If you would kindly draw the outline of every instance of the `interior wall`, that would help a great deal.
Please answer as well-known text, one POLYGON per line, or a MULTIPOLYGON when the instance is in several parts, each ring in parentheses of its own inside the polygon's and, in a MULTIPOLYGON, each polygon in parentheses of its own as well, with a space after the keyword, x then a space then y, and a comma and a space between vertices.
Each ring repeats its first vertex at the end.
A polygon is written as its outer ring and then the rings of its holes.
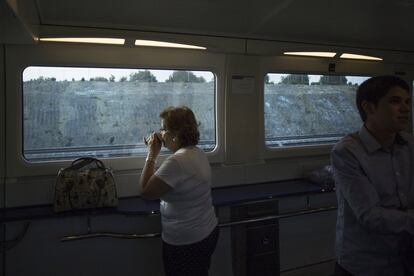
POLYGON ((225 139, 226 149, 226 164, 238 164, 242 163, 246 164, 258 162, 261 150, 258 143, 257 139, 260 128, 258 123, 258 95, 260 92, 260 78, 257 73, 258 69, 258 61, 257 57, 241 55, 229 55, 227 59, 226 70, 226 96, 225 105, 226 119, 225 129, 226 135, 225 139))
MULTIPOLYGON (((34 42, 33 35, 36 35, 37 32, 32 28, 28 25, 24 21, 21 16, 16 15, 16 10, 14 9, 16 5, 15 1, 0 0, 0 43, 15 44, 33 44, 34 42)), ((30 2, 26 1, 25 4, 30 2)))
MULTIPOLYGON (((60 275, 64 276, 83 275, 122 275, 126 276, 141 275, 147 275, 160 276, 164 275, 162 260, 162 243, 160 238, 136 239, 104 238, 96 238, 62 242, 61 240, 64 236, 87 233, 88 223, 86 219, 90 218, 91 232, 140 233, 159 233, 161 229, 159 216, 148 217, 144 216, 130 216, 118 215, 92 216, 67 216, 56 219, 32 220, 22 240, 16 243, 12 243, 10 248, 6 252, 6 276, 43 275, 60 275)), ((224 229, 220 233, 219 242, 212 258, 211 275, 220 276, 226 276, 233 275, 231 264, 230 229, 224 229)), ((26 221, 19 221, 7 223, 6 235, 8 240, 14 239, 23 231, 26 221)))
MULTIPOLYGON (((273 159, 264 158, 263 127, 261 115, 262 105, 263 75, 259 72, 261 59, 257 56, 249 56, 238 54, 225 54, 169 49, 133 48, 114 46, 102 46, 55 44, 33 45, 35 46, 7 45, 6 49, 8 53, 6 61, 8 65, 5 69, 7 87, 7 103, 8 113, 5 133, 10 142, 7 147, 7 198, 6 207, 26 206, 52 203, 55 178, 57 170, 68 165, 69 161, 43 164, 26 163, 21 157, 21 129, 15 127, 21 123, 21 72, 25 67, 34 64, 43 65, 73 65, 82 64, 100 66, 131 66, 135 68, 142 66, 164 68, 185 68, 192 65, 196 68, 210 68, 218 75, 217 88, 217 119, 219 150, 208 155, 212 165, 213 187, 256 183, 303 177, 305 170, 325 165, 329 162, 327 154, 320 156, 297 156, 293 159, 281 158, 274 154, 273 159), (247 85, 240 83, 240 78, 245 78, 247 85)), ((114 169, 120 197, 136 196, 139 191, 136 187, 144 159, 140 158, 127 158, 105 159, 105 164, 114 169)))
MULTIPOLYGON (((68 235, 87 233, 87 222, 88 216, 83 217, 68 217, 57 219, 35 220, 31 221, 26 233, 21 241, 13 244, 6 252, 6 275, 109 275, 149 275, 160 276, 164 274, 160 265, 161 253, 160 249, 161 245, 160 239, 123 239, 99 238, 67 242, 61 242, 62 238, 68 235)), ((91 231, 109 231, 130 233, 145 232, 151 233, 159 231, 159 218, 146 219, 144 221, 138 217, 111 216, 97 217, 91 216, 91 231)), ((25 221, 8 223, 6 233, 7 239, 13 239, 23 231, 25 221)))
MULTIPOLYGON (((6 123, 6 129, 2 123, 2 139, 8 139, 7 152, 7 159, 2 155, 0 173, 5 174, 4 168, 7 164, 7 201, 3 204, 8 207, 48 204, 52 202, 56 172, 62 167, 68 166, 69 162, 55 162, 47 164, 27 164, 21 157, 21 129, 14 127, 20 125, 21 108, 21 71, 27 66, 34 64, 76 65, 81 64, 101 66, 142 66, 164 68, 186 68, 189 64, 201 69, 210 68, 218 75, 217 98, 217 113, 219 136, 219 150, 209 157, 212 164, 213 187, 217 187, 300 178, 310 171, 329 164, 329 153, 331 145, 320 147, 307 147, 283 150, 269 150, 264 146, 263 97, 263 76, 268 72, 275 71, 328 73, 329 59, 258 56, 239 54, 223 54, 188 50, 140 48, 116 46, 101 46, 58 44, 40 44, 38 45, 9 45, 1 47, 7 50, 7 58, 1 57, 8 64, 6 68, 2 65, 3 74, 2 85, 3 109, 8 108, 10 112, 1 114, 1 120, 6 123), (8 104, 3 101, 5 96, 8 104)), ((120 197, 134 196, 138 195, 137 183, 143 163, 143 158, 131 158, 105 159, 105 163, 115 170, 120 197)), ((397 65, 389 63, 338 61, 336 73, 392 74, 397 65)))
MULTIPOLYGON (((4 45, 0 43, 0 209, 3 209, 5 206, 5 186, 4 182, 5 176, 5 123, 5 87, 4 60, 4 45)), ((0 251, 0 275, 4 276, 4 259, 5 245, 4 241, 5 237, 5 225, 0 223, 0 242, 1 246, 0 251)), ((4 215, 2 211, 0 216, 4 215)))
POLYGON ((4 208, 4 189, 5 167, 5 114, 6 116, 5 109, 5 81, 4 58, 4 45, 0 43, 0 208, 4 208))

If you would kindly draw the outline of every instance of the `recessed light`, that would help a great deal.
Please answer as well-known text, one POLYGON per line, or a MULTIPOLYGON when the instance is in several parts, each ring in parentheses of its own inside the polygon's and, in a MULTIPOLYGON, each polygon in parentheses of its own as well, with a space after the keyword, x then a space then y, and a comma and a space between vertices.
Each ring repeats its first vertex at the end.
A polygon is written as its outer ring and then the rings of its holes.
POLYGON ((323 57, 329 57, 331 58, 335 56, 337 54, 333 52, 284 52, 285 55, 291 55, 306 56, 323 57))
POLYGON ((121 45, 125 43, 125 39, 115 38, 106 38, 86 37, 77 37, 79 38, 73 37, 69 37, 65 38, 42 38, 38 39, 41 41, 58 42, 83 43, 89 43, 108 44, 112 44, 121 45))
POLYGON ((186 44, 173 43, 160 41, 146 40, 135 40, 135 45, 137 46, 141 46, 160 47, 179 48, 196 49, 200 49, 204 50, 207 48, 205 47, 198 46, 186 44))
POLYGON ((343 53, 340 57, 340 58, 347 59, 355 59, 368 60, 372 60, 381 61, 384 59, 380 58, 371 56, 363 55, 351 54, 347 53, 343 53))

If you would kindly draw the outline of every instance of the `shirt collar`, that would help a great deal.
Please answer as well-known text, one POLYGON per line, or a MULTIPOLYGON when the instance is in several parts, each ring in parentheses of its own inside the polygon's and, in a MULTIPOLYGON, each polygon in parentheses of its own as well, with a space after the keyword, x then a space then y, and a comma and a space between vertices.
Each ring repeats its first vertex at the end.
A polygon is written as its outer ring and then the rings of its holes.
MULTIPOLYGON (((363 144, 367 150, 367 151, 371 153, 376 151, 382 148, 381 144, 377 141, 375 137, 369 132, 367 128, 363 125, 360 130, 359 132, 359 136, 363 144)), ((407 140, 403 133, 401 132, 402 133, 397 133, 396 136, 394 143, 397 144, 403 145, 407 144, 407 140)))

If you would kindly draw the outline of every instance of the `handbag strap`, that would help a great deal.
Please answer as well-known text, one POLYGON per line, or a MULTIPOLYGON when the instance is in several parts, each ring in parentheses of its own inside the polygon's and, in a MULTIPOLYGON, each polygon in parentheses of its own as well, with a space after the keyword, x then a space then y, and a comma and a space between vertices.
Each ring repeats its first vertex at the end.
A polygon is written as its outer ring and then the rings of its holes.
POLYGON ((76 170, 78 170, 92 163, 95 163, 98 168, 105 168, 105 167, 102 161, 96 158, 90 157, 80 157, 82 158, 75 159, 71 164, 70 168, 76 170))

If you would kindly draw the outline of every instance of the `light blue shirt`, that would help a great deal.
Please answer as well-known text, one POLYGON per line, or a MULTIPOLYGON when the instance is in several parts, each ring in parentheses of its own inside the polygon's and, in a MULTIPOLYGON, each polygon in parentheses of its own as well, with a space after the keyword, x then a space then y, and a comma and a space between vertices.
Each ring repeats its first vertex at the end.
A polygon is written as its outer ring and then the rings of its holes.
POLYGON ((334 170, 338 203, 338 210, 336 236, 336 252, 337 262, 350 273, 356 276, 404 275, 404 269, 411 269, 411 273, 414 273, 413 245, 414 235, 414 138, 405 132, 397 134, 395 141, 390 149, 383 149, 377 141, 366 128, 362 127, 359 133, 348 135, 336 144, 331 153, 331 160, 334 170))

